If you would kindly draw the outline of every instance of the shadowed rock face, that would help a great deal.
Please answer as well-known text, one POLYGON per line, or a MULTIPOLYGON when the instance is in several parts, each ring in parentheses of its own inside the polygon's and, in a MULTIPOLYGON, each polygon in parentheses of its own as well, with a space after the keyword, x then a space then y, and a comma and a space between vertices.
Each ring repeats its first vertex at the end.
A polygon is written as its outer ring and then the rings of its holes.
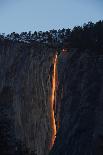
POLYGON ((73 51, 67 54, 67 56, 63 56, 63 55, 59 57, 58 72, 59 85, 58 90, 59 97, 57 97, 57 102, 57 106, 60 107, 60 128, 58 131, 54 146, 50 153, 50 155, 92 155, 90 154, 97 155, 102 155, 103 153, 103 55, 99 55, 96 53, 91 53, 87 51, 80 52, 78 51, 73 51), (61 95, 61 100, 59 99, 58 98, 60 98, 61 95))
MULTIPOLYGON (((50 119, 50 107, 51 85, 52 63, 53 53, 53 49, 51 49, 39 44, 29 45, 23 43, 19 43, 10 41, 0 41, 0 153, 3 155, 48 155, 51 138, 52 129, 50 119)), ((96 53, 90 53, 90 51, 86 51, 80 52, 75 50, 66 54, 60 55, 58 59, 58 86, 56 100, 55 111, 55 115, 58 132, 56 138, 55 143, 49 155, 102 155, 103 153, 103 56, 96 53)))
POLYGON ((48 147, 50 143, 51 132, 50 117, 50 101, 51 85, 49 75, 50 71, 50 67, 52 63, 53 54, 53 50, 38 44, 32 45, 27 45, 23 43, 8 42, 0 42, 0 154, 5 155, 14 155, 28 154, 43 155, 47 155, 49 150, 48 147))

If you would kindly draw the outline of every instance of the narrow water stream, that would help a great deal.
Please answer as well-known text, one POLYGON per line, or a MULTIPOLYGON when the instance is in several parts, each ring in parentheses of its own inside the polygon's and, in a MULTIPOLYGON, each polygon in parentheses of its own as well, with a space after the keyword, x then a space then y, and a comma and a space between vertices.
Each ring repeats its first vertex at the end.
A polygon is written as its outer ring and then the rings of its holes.
POLYGON ((54 143, 56 136, 57 131, 56 128, 56 124, 55 117, 54 112, 55 114, 54 109, 56 96, 56 92, 57 82, 57 54, 56 54, 53 61, 53 67, 52 82, 52 88, 51 103, 51 123, 52 131, 51 144, 50 149, 51 149, 54 143))

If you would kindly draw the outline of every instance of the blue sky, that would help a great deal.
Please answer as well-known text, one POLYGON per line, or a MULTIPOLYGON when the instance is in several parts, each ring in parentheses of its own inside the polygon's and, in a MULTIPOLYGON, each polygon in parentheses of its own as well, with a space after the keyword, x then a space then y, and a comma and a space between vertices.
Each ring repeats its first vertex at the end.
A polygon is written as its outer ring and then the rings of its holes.
POLYGON ((95 22, 99 20, 103 20, 103 1, 101 0, 0 0, 0 33, 9 33, 14 32, 14 31, 19 33, 23 31, 30 31, 28 30, 35 31, 35 30, 40 31, 40 30, 44 31, 52 29, 71 28, 76 25, 81 25, 86 22, 91 21, 95 22))

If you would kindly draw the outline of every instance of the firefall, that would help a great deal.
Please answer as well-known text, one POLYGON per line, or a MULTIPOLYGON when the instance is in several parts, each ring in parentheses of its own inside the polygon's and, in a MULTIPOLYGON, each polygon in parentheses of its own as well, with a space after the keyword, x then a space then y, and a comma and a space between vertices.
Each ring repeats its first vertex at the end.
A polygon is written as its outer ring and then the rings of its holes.
POLYGON ((52 88, 51 103, 51 121, 52 131, 51 144, 50 149, 53 145, 55 140, 56 134, 57 130, 56 132, 56 125, 54 111, 55 100, 56 94, 56 88, 57 82, 56 84, 57 80, 56 81, 57 77, 57 53, 54 58, 53 64, 53 68, 52 83, 52 88))

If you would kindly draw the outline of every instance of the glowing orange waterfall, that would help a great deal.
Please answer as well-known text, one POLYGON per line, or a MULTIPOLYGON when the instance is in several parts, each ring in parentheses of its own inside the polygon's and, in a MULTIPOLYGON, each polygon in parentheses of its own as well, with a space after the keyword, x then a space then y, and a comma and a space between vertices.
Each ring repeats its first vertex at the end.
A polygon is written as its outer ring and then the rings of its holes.
POLYGON ((57 130, 56 132, 56 125, 54 111, 55 102, 56 92, 56 88, 57 82, 56 84, 57 80, 57 53, 54 58, 53 64, 53 68, 52 83, 52 88, 51 103, 51 119, 52 133, 51 144, 50 149, 53 145, 55 140, 57 130))

